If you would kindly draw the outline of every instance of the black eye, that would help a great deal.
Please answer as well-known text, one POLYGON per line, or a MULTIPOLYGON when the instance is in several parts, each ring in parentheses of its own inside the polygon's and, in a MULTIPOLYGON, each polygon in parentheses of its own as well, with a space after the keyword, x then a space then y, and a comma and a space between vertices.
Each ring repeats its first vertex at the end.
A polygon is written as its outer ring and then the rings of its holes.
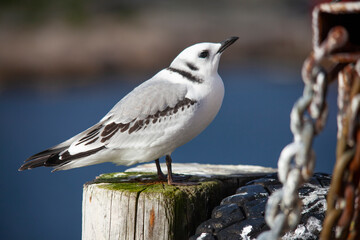
POLYGON ((207 50, 202 51, 199 55, 199 58, 207 58, 209 54, 209 51, 207 50))

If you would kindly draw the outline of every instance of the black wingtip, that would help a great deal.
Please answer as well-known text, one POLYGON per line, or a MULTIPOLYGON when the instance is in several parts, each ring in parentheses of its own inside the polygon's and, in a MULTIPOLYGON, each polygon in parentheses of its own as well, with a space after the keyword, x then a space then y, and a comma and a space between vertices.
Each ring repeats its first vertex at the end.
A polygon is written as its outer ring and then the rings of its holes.
MULTIPOLYGON (((31 166, 24 164, 17 170, 20 172, 26 170, 30 170, 34 168, 36 167, 34 167, 30 165, 31 166)), ((35 166, 37 167, 41 166, 39 165, 40 166, 35 166)))
POLYGON ((23 171, 26 170, 31 169, 29 165, 30 162, 26 162, 27 161, 28 161, 27 159, 23 165, 19 166, 21 167, 17 170, 19 171, 23 171))
POLYGON ((19 171, 29 170, 35 168, 45 166, 45 167, 54 166, 53 162, 54 162, 58 161, 59 155, 59 153, 65 149, 67 147, 63 147, 61 148, 56 148, 58 149, 51 148, 36 154, 26 159, 25 162, 18 170, 19 171))
POLYGON ((28 166, 26 162, 25 164, 21 165, 19 169, 18 170, 18 171, 22 171, 32 169, 29 165, 28 166))
POLYGON ((32 167, 25 167, 21 166, 18 170, 20 172, 24 171, 25 170, 30 170, 34 168, 32 167))
POLYGON ((19 171, 29 170, 34 168, 44 166, 46 161, 49 158, 45 157, 40 157, 42 158, 32 160, 30 161, 25 162, 18 170, 19 171))

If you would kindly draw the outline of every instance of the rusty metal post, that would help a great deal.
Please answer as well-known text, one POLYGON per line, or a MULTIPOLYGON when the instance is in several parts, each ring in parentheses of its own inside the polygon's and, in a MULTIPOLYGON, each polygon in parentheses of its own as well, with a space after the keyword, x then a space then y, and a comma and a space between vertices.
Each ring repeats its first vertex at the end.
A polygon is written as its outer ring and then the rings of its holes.
POLYGON ((313 15, 313 46, 315 58, 321 59, 319 65, 326 70, 330 79, 338 79, 338 114, 337 119, 338 127, 336 159, 336 163, 334 168, 332 181, 327 200, 327 211, 321 235, 321 239, 360 239, 360 233, 360 130, 359 126, 360 114, 359 108, 360 102, 360 2, 346 3, 322 4, 315 8, 313 15), (326 41, 330 36, 334 36, 332 41, 326 41), (332 45, 336 48, 331 49, 332 45))

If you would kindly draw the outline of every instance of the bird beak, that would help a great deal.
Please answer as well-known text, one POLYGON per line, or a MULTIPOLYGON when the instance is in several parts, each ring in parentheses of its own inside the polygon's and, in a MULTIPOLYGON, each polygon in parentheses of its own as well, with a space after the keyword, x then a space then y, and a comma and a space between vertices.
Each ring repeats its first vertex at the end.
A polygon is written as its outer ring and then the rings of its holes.
POLYGON ((228 47, 234 43, 238 38, 239 37, 231 37, 225 40, 220 43, 221 45, 218 51, 216 52, 218 53, 216 54, 221 53, 228 47))

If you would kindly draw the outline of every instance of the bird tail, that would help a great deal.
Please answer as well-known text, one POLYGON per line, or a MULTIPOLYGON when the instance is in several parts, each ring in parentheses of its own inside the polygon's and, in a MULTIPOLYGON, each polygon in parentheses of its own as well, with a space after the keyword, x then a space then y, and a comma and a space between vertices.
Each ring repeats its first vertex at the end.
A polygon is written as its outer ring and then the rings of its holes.
POLYGON ((64 164, 67 162, 60 159, 60 153, 61 153, 69 147, 70 146, 64 146, 61 144, 54 147, 41 152, 34 155, 25 160, 25 163, 17 170, 21 171, 34 168, 43 166, 48 167, 52 167, 64 164))
POLYGON ((70 154, 68 150, 71 145, 78 140, 85 139, 92 135, 96 132, 98 132, 102 125, 100 123, 55 146, 44 151, 38 153, 26 159, 24 164, 17 170, 21 171, 39 167, 43 166, 48 167, 54 167, 54 171, 63 170, 90 165, 106 161, 93 156, 93 159, 89 159, 90 156, 105 149, 104 145, 94 148, 72 154, 70 154))

